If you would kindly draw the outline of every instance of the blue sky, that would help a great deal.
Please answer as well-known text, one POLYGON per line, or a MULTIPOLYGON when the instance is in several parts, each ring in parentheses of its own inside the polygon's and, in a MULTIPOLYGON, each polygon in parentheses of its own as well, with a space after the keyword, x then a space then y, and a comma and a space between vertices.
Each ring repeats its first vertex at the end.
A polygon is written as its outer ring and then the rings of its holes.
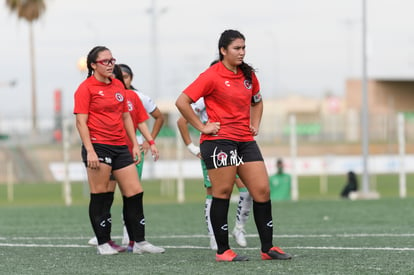
MULTIPOLYGON (((151 0, 87 0, 46 0, 47 10, 41 19, 34 24, 37 74, 38 112, 40 117, 52 116, 53 110, 53 90, 62 89, 64 114, 70 116, 73 106, 73 92, 86 76, 77 69, 77 61, 96 45, 104 45, 110 48, 118 62, 130 64, 135 74, 134 85, 157 100, 175 99, 182 90, 217 57, 217 40, 222 31, 229 28, 237 29, 246 35, 247 55, 245 60, 256 68, 265 99, 295 94, 321 98, 327 91, 340 96, 344 94, 345 80, 349 77, 359 77, 361 73, 361 14, 362 0, 258 0, 254 1, 240 0, 211 0, 207 1, 189 0, 157 0, 158 73, 154 76, 154 58, 151 41, 151 0), (154 91, 154 79, 158 82, 158 90, 154 91)), ((368 51, 369 55, 368 71, 370 76, 392 78, 411 78, 414 74, 414 18, 412 14, 414 4, 413 0, 367 0, 368 51)), ((28 23, 19 20, 6 9, 4 1, 0 10, 0 26, 3 73, 0 79, 0 119, 18 115, 30 118, 30 78, 28 32, 28 23), (11 80, 17 80, 16 87, 8 87, 3 84, 11 80)))

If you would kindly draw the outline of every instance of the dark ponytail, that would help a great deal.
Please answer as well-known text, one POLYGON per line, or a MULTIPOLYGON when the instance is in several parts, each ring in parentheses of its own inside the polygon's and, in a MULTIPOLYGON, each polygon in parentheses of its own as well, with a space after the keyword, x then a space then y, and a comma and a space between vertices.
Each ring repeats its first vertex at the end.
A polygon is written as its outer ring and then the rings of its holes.
MULTIPOLYGON (((119 66, 122 71, 123 72, 129 75, 131 79, 131 82, 132 82, 134 74, 133 74, 132 70, 128 65, 124 64, 119 64, 119 66)), ((137 90, 136 88, 132 86, 132 85, 131 83, 129 88, 129 89, 133 90, 137 90)))
POLYGON ((122 82, 123 85, 126 90, 127 88, 124 81, 121 68, 120 65, 115 64, 114 66, 113 73, 114 77, 122 82))

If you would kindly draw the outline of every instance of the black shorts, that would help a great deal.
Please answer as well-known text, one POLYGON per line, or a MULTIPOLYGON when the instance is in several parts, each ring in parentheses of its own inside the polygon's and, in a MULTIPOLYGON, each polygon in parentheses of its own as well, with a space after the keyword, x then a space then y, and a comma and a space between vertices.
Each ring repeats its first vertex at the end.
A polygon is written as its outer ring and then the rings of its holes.
POLYGON ((204 141, 200 146, 201 154, 204 161, 206 165, 207 169, 214 169, 222 167, 233 166, 237 166, 241 165, 246 162, 263 161, 262 155, 256 141, 242 142, 220 139, 222 140, 212 140, 204 141))
MULTIPOLYGON (((111 166, 113 170, 117 170, 125 167, 129 165, 134 163, 131 153, 128 149, 127 145, 115 145, 99 144, 95 143, 92 144, 100 162, 111 166)), ((87 167, 87 153, 85 148, 82 144, 82 149, 81 154, 83 162, 87 167)))

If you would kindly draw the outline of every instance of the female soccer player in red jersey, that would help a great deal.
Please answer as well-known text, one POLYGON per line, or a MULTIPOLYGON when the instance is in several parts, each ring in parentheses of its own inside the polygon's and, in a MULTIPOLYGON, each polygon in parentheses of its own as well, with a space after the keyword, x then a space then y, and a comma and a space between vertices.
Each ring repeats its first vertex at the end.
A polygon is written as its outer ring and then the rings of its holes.
MULTIPOLYGON (((197 157, 201 159, 201 164, 204 181, 204 186, 206 189, 206 198, 204 206, 204 211, 208 234, 210 238, 210 248, 213 250, 217 250, 217 246, 213 231, 211 224, 210 211, 212 200, 211 184, 205 164, 202 159, 199 146, 193 144, 186 120, 181 116, 177 121, 177 125, 182 138, 189 151, 197 157)), ((242 247, 247 247, 247 242, 245 236, 245 225, 250 214, 252 199, 247 189, 239 177, 236 177, 235 182, 234 182, 239 191, 239 199, 236 213, 235 226, 232 232, 232 234, 235 239, 236 243, 242 247)), ((197 102, 191 104, 194 111, 203 123, 207 123, 208 119, 205 106, 204 98, 200 98, 197 102)))
POLYGON ((145 252, 154 253, 163 253, 165 249, 154 246, 145 240, 145 221, 143 211, 143 192, 134 163, 140 161, 140 149, 135 137, 135 128, 128 109, 127 95, 123 85, 119 80, 112 78, 113 69, 116 61, 107 47, 97 46, 92 49, 87 56, 88 78, 82 82, 75 93, 75 101, 74 112, 76 116, 76 125, 82 141, 82 158, 86 166, 91 196, 89 207, 89 215, 92 226, 98 241, 98 254, 106 255, 117 254, 117 250, 111 246, 111 218, 110 209, 115 195, 109 188, 109 179, 111 172, 116 179, 123 195, 124 207, 123 214, 126 227, 132 233, 135 243, 132 252, 140 254, 145 252), (128 149, 126 137, 128 137, 132 145, 131 153, 128 149))
POLYGON ((216 255, 216 261, 246 261, 247 257, 237 254, 229 248, 228 231, 228 212, 230 198, 236 173, 241 178, 253 199, 253 210, 254 218, 261 242, 261 258, 265 260, 278 259, 282 260, 291 259, 291 255, 273 245, 272 237, 273 233, 272 212, 268 176, 262 155, 258 146, 254 139, 258 132, 263 109, 263 104, 260 92, 259 83, 252 67, 244 62, 245 52, 245 37, 237 30, 227 30, 222 33, 218 43, 219 55, 219 61, 207 69, 191 84, 186 88, 176 101, 176 106, 186 120, 202 133, 200 139, 200 148, 202 157, 205 162, 212 185, 212 192, 213 198, 210 213, 212 225, 218 248, 216 255), (209 121, 203 124, 193 111, 191 103, 196 102, 200 97, 204 98, 209 121))
MULTIPOLYGON (((132 121, 136 131, 139 131, 146 140, 151 142, 151 146, 149 143, 148 148, 151 152, 154 161, 157 161, 159 157, 159 153, 152 136, 146 124, 146 121, 149 117, 144 106, 136 92, 132 90, 126 89, 126 96, 128 105, 128 109, 130 113, 132 121)), ((109 244, 119 252, 123 252, 127 250, 132 252, 135 242, 130 240, 129 235, 133 233, 131 231, 129 234, 124 221, 123 232, 124 230, 123 244, 127 245, 127 248, 118 245, 111 240, 109 244), (124 243, 125 238, 128 240, 124 243)), ((113 77, 121 81, 124 88, 127 88, 123 78, 123 74, 120 65, 115 64, 113 70, 113 77)), ((115 192, 116 184, 115 178, 111 174, 110 181, 108 187, 108 192, 115 192)), ((98 242, 96 236, 87 241, 89 242, 87 243, 93 246, 97 246, 98 242)), ((132 154, 133 145, 127 136, 126 138, 126 142, 131 153, 132 154)), ((143 155, 141 151, 141 162, 135 166, 137 166, 141 164, 143 160, 143 155)), ((137 168, 140 180, 141 180, 140 173, 139 169, 137 168)))

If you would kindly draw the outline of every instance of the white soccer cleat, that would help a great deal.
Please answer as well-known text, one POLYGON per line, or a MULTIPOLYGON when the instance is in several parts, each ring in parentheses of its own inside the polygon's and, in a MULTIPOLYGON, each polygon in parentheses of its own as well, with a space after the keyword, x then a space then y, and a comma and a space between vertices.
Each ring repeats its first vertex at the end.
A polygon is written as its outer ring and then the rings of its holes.
POLYGON ((233 231, 232 234, 236 241, 238 245, 242 247, 246 247, 247 246, 247 242, 245 236, 245 231, 243 227, 237 226, 236 226, 233 231))
POLYGON ((129 236, 127 230, 125 226, 123 226, 123 232, 122 245, 127 246, 129 243, 129 236))
POLYGON ((110 245, 109 242, 97 246, 97 253, 101 255, 114 255, 120 253, 110 245))
POLYGON ((98 244, 97 238, 95 237, 92 238, 88 241, 88 245, 95 246, 99 245, 98 244))
POLYGON ((151 254, 164 253, 165 251, 165 249, 161 247, 158 247, 153 245, 147 241, 142 241, 140 242, 135 242, 132 252, 136 254, 151 253, 151 254))
POLYGON ((218 249, 217 244, 215 238, 215 236, 214 235, 210 235, 210 247, 211 249, 216 251, 218 249))

